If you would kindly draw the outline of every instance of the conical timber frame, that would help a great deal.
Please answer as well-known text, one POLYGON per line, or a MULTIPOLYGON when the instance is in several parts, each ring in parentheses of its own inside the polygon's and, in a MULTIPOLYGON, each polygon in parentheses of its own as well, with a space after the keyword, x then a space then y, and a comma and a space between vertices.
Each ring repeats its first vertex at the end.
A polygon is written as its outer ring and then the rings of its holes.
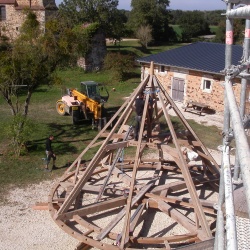
POLYGON ((198 190, 211 189, 216 190, 218 186, 219 174, 219 167, 208 151, 188 123, 171 98, 153 73, 153 64, 152 62, 150 74, 143 80, 106 125, 71 165, 65 173, 53 187, 49 195, 49 208, 53 219, 61 228, 84 244, 102 249, 117 249, 146 248, 150 247, 170 249, 187 244, 212 239, 213 230, 210 219, 208 223, 207 214, 214 217, 213 203, 200 198, 198 190), (142 90, 146 95, 138 141, 133 140, 133 129, 134 101, 142 90), (199 160, 191 165, 188 162, 186 156, 183 152, 183 147, 199 154, 199 160), (154 218, 161 214, 160 232, 152 232, 147 228, 147 220, 151 218, 150 228, 154 223, 154 218), (185 133, 176 130, 169 114, 171 108, 183 126, 185 133), (168 233, 169 225, 163 226, 169 220, 182 229, 182 234, 173 235, 168 233), (94 149, 95 153, 90 161, 86 161, 86 154, 94 149), (163 123, 168 129, 168 131, 161 129, 163 123), (168 142, 171 134, 172 142, 168 142), (153 156, 148 157, 152 150, 153 156))

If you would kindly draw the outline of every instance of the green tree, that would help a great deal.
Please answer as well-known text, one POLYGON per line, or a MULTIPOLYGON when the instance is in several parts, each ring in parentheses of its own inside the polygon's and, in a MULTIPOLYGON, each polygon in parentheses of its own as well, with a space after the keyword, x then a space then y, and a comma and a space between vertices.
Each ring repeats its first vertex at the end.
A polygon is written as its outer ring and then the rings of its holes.
POLYGON ((87 23, 98 23, 107 37, 112 37, 115 32, 116 31, 112 28, 117 26, 115 23, 119 24, 121 20, 121 16, 119 12, 117 12, 118 0, 64 0, 59 6, 59 12, 60 18, 62 18, 67 25, 71 25, 72 28, 76 25, 87 23))
POLYGON ((35 14, 31 12, 27 12, 27 17, 20 30, 20 34, 16 40, 11 45, 8 49, 0 51, 0 93, 8 105, 13 115, 13 120, 9 129, 12 135, 12 143, 16 155, 19 156, 22 146, 27 138, 28 118, 27 118, 32 95, 38 87, 44 84, 51 84, 59 81, 55 73, 56 68, 58 64, 69 52, 65 45, 65 50, 63 50, 62 41, 55 36, 53 36, 53 31, 43 34, 41 30, 35 14))
POLYGON ((197 11, 187 11, 186 13, 185 11, 179 20, 179 23, 181 27, 182 31, 183 41, 190 41, 191 38, 202 35, 210 34, 210 31, 209 26, 202 13, 203 12, 197 11))
POLYGON ((110 32, 106 35, 110 38, 118 40, 122 40, 120 39, 128 34, 128 32, 126 28, 126 24, 128 20, 127 15, 125 10, 116 10, 114 11, 114 15, 113 19, 116 20, 110 24, 110 32))
MULTIPOLYGON (((244 36, 245 22, 244 20, 236 19, 233 22, 233 30, 234 28, 233 35, 233 43, 236 44, 242 44, 244 40, 244 36)), ((216 42, 221 43, 225 43, 226 22, 226 21, 227 20, 224 20, 220 22, 218 26, 219 26, 216 32, 216 35, 213 41, 216 42)))
POLYGON ((125 78, 126 74, 130 72, 134 65, 134 56, 130 54, 123 54, 120 52, 115 53, 113 52, 109 52, 106 56, 104 62, 104 69, 110 71, 110 76, 114 79, 118 81, 122 81, 125 78))
POLYGON ((129 19, 129 27, 136 33, 139 27, 149 25, 152 27, 152 36, 155 41, 169 41, 173 32, 171 27, 169 27, 169 18, 170 12, 166 9, 169 5, 169 0, 132 0, 131 3, 132 8, 129 19))
POLYGON ((213 11, 206 11, 204 12, 205 18, 209 25, 217 25, 215 26, 219 25, 220 21, 226 19, 224 18, 226 17, 221 14, 226 11, 222 10, 215 10, 213 11))

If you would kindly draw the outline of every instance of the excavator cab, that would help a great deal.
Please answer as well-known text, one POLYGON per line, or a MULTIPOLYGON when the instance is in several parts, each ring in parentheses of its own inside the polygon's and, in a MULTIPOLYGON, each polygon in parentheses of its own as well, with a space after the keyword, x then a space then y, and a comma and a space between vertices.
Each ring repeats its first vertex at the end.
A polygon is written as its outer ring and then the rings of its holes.
POLYGON ((84 82, 81 82, 81 93, 85 95, 91 99, 99 103, 103 103, 107 102, 109 98, 109 94, 105 86, 93 81, 88 81, 84 82))

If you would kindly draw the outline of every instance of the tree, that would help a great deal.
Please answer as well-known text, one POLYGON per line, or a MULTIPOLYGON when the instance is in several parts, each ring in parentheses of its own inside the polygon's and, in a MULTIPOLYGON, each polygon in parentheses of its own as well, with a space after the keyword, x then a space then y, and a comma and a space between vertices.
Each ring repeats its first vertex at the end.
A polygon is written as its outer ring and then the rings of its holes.
POLYGON ((182 31, 183 41, 190 41, 191 38, 197 36, 210 34, 210 31, 209 26, 205 19, 204 18, 203 14, 199 11, 186 11, 188 12, 183 12, 183 14, 179 20, 179 23, 181 27, 182 31))
POLYGON ((139 27, 149 25, 152 27, 152 36, 155 41, 169 41, 171 37, 172 33, 172 28, 168 26, 170 12, 166 9, 169 5, 169 0, 131 0, 131 6, 132 8, 129 19, 129 25, 131 29, 135 32, 137 31, 139 27))
POLYGON ((0 51, 0 93, 8 105, 13 115, 13 120, 9 130, 12 132, 12 145, 17 156, 20 155, 22 145, 27 138, 28 111, 32 95, 38 87, 44 84, 51 84, 58 81, 55 71, 58 64, 69 52, 68 47, 63 42, 64 37, 59 38, 53 35, 55 33, 49 29, 47 34, 43 34, 38 22, 35 14, 28 11, 26 20, 24 22, 20 30, 20 35, 7 49, 0 51))
MULTIPOLYGON (((71 27, 82 24, 87 23, 99 23, 101 28, 107 36, 111 36, 115 33, 115 29, 113 29, 117 24, 119 25, 122 19, 122 12, 118 12, 117 9, 118 4, 118 0, 64 0, 59 6, 59 13, 60 17, 64 19, 64 21, 67 25, 71 25, 71 27)), ((122 26, 119 27, 122 28, 122 26)))
MULTIPOLYGON (((244 27, 245 29, 244 22, 246 22, 242 19, 243 20, 237 19, 236 18, 233 22, 233 29, 234 27, 233 34, 233 43, 236 44, 242 44, 244 40, 244 27)), ((224 20, 219 23, 215 38, 214 37, 214 42, 223 43, 225 43, 226 22, 226 21, 227 20, 224 20)))
POLYGON ((147 48, 148 44, 152 41, 152 34, 151 36, 152 31, 151 27, 148 25, 144 26, 139 27, 138 31, 136 32, 136 36, 139 40, 141 45, 145 48, 147 48))
POLYGON ((126 36, 127 32, 126 28, 126 24, 128 19, 125 10, 116 10, 114 11, 114 15, 113 19, 116 20, 110 24, 110 30, 108 34, 107 32, 107 36, 110 38, 118 40, 118 41, 121 40, 122 37, 126 36))
POLYGON ((110 73, 111 78, 117 80, 117 81, 121 81, 125 78, 126 74, 130 72, 134 65, 134 56, 131 54, 122 54, 122 52, 116 52, 118 53, 113 52, 109 52, 106 56, 104 62, 104 69, 110 71, 111 75, 110 73))

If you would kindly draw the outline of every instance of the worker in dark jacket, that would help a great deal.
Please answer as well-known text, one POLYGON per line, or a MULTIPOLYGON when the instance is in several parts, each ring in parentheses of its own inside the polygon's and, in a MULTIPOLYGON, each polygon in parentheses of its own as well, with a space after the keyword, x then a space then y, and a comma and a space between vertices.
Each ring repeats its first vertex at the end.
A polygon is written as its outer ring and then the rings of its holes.
POLYGON ((135 106, 134 106, 136 114, 136 120, 135 131, 135 135, 134 137, 135 141, 138 141, 139 132, 141 124, 141 121, 143 113, 145 102, 144 98, 144 94, 145 93, 141 92, 138 97, 135 101, 135 106))
POLYGON ((52 157, 53 163, 53 167, 51 168, 56 168, 55 165, 56 156, 52 149, 52 141, 54 140, 54 136, 52 135, 50 135, 46 140, 46 157, 47 155, 46 162, 45 171, 51 171, 48 166, 50 162, 50 161, 52 157))

